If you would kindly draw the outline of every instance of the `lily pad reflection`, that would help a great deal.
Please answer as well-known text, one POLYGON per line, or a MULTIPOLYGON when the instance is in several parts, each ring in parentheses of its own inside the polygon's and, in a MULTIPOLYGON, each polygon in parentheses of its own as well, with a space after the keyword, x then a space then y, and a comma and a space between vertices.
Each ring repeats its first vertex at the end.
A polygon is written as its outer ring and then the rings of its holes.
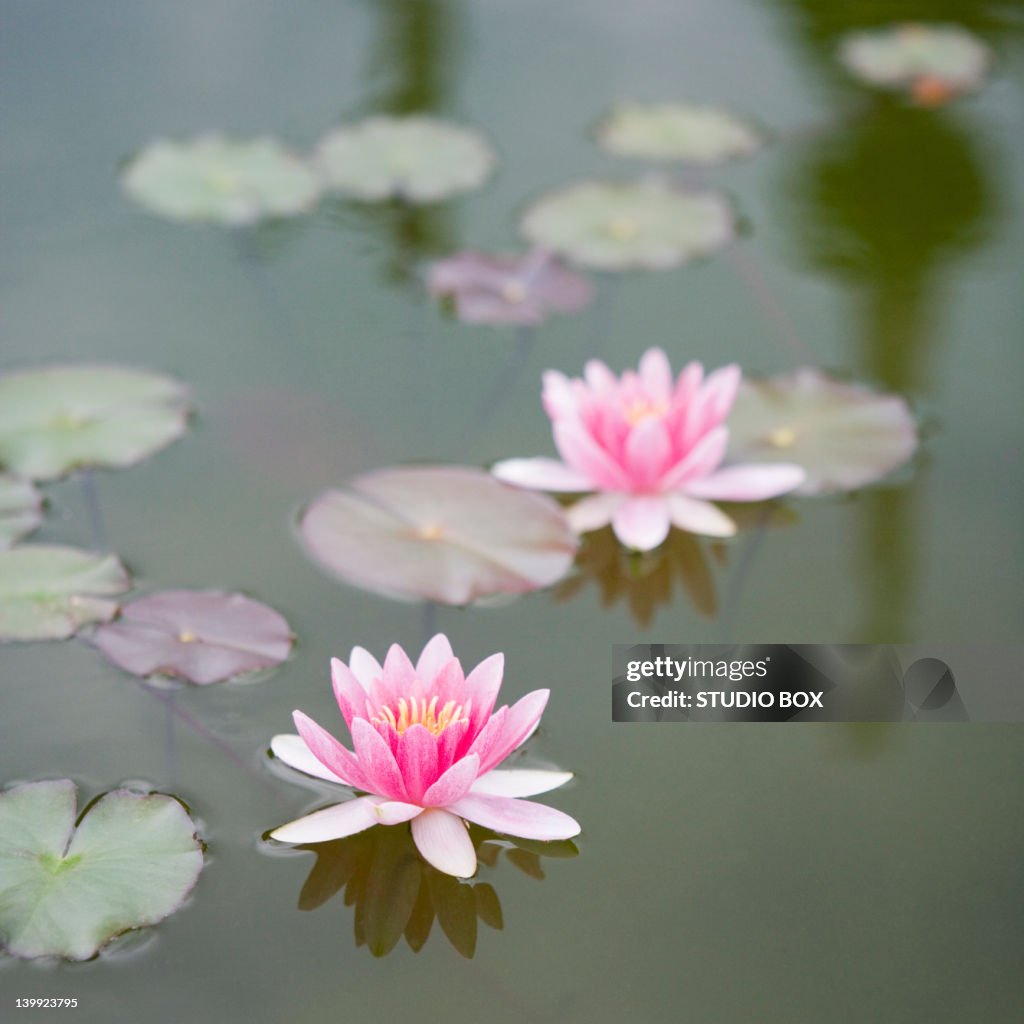
POLYGON ((808 473, 806 481, 795 493, 814 494, 852 490, 875 482, 907 462, 916 450, 918 440, 917 425, 906 401, 899 396, 880 394, 864 386, 836 380, 813 368, 801 368, 791 373, 761 380, 745 378, 728 421, 730 456, 742 461, 773 461, 783 458, 799 465, 808 473))
POLYGON ((31 482, 14 477, 0 474, 0 550, 4 549, 35 529, 42 520, 42 498, 31 482))
POLYGON ((203 867, 202 847, 196 837, 196 827, 181 804, 170 796, 123 791, 111 791, 89 806, 76 828, 76 787, 70 779, 21 784, 0 794, 0 943, 11 955, 22 958, 55 957, 86 961, 113 937, 127 930, 155 924, 180 909, 203 867))
MULTIPOLYGON (((433 932, 435 921, 451 945, 466 959, 475 956, 480 922, 497 931, 503 928, 502 910, 496 888, 478 877, 466 883, 432 868, 419 855, 407 827, 374 828, 341 840, 301 848, 315 853, 317 859, 299 895, 299 909, 309 911, 322 906, 343 890, 344 904, 354 907, 354 927, 356 946, 365 946, 376 958, 389 954, 403 937, 411 950, 419 952, 433 932)), ((480 863, 487 869, 497 868, 503 849, 507 860, 530 877, 544 879, 541 859, 575 857, 579 851, 571 841, 545 843, 517 840, 513 843, 474 825, 469 830, 480 863)))
POLYGON ((129 589, 131 581, 122 563, 114 555, 99 555, 76 548, 48 545, 23 545, 0 553, 0 641, 63 639, 71 636, 87 624, 108 621, 116 614, 118 603, 111 598, 129 589))
POLYGON ((548 497, 503 485, 486 472, 461 465, 385 468, 354 479, 347 490, 331 490, 311 502, 300 520, 300 536, 307 550, 317 563, 347 582, 387 596, 462 605, 488 596, 529 592, 561 580, 570 567, 578 544, 560 507, 548 497))
POLYGON ((176 380, 148 372, 109 366, 61 365, 0 375, 0 465, 20 476, 36 480, 54 480, 80 467, 126 467, 146 458, 184 434, 187 422, 187 392, 176 380))
POLYGON ((735 217, 726 198, 713 191, 685 191, 653 177, 629 183, 583 181, 542 197, 526 210, 520 225, 522 234, 532 243, 552 250, 584 266, 600 270, 667 269, 715 251, 733 239, 736 233, 735 217))
POLYGON ((117 621, 98 627, 92 641, 110 661, 129 672, 142 677, 156 674, 176 676, 198 684, 209 684, 277 665, 287 658, 292 645, 292 635, 286 620, 273 609, 244 595, 217 591, 172 590, 152 594, 124 605, 117 621))

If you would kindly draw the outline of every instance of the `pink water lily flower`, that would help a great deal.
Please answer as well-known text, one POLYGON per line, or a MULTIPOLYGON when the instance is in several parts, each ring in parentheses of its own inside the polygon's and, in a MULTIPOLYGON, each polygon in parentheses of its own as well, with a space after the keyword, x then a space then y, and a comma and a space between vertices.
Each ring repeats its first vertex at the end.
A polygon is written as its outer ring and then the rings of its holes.
POLYGON ((597 492, 568 509, 569 522, 578 534, 611 524, 620 542, 634 549, 651 550, 664 541, 672 525, 689 532, 719 537, 730 536, 737 530, 732 520, 711 502, 720 501, 742 502, 769 499, 793 490, 804 481, 804 470, 791 463, 724 465, 729 434, 725 421, 733 404, 741 378, 739 366, 729 365, 705 375, 701 363, 691 361, 675 379, 667 356, 660 348, 651 348, 641 358, 638 371, 627 371, 619 378, 603 363, 594 359, 586 364, 583 379, 570 379, 553 369, 544 375, 543 404, 552 421, 555 444, 564 461, 543 458, 511 459, 496 464, 492 471, 500 480, 528 488, 557 492, 597 492))
POLYGON ((527 839, 562 840, 579 834, 579 823, 561 811, 520 798, 546 792, 568 782, 572 773, 544 770, 505 770, 496 767, 535 731, 549 696, 548 689, 532 691, 510 707, 493 708, 503 675, 503 654, 491 655, 466 676, 446 637, 440 633, 427 643, 415 666, 398 644, 391 647, 382 667, 365 649, 354 647, 348 664, 332 659, 333 691, 352 738, 354 753, 299 710, 293 713, 298 735, 275 735, 270 746, 282 762, 311 776, 345 785, 367 794, 305 816, 270 833, 273 839, 295 844, 316 843, 352 835, 378 824, 393 825, 409 821, 416 846, 426 861, 441 871, 464 879, 476 873, 476 854, 465 823, 473 822, 496 831, 527 839))

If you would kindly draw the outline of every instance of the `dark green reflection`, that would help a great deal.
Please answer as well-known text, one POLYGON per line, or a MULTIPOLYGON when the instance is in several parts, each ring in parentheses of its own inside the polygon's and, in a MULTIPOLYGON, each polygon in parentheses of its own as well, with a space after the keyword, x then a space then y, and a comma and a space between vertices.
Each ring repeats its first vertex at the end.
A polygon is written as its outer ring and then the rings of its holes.
MULTIPOLYGON (((951 267, 990 238, 1000 210, 999 174, 1002 158, 972 119, 968 104, 921 110, 852 82, 835 59, 839 38, 853 29, 906 20, 951 21, 971 29, 989 41, 1004 27, 985 4, 959 0, 818 4, 808 0, 780 0, 776 4, 811 61, 859 102, 855 113, 792 151, 782 185, 791 237, 800 262, 846 285, 856 305, 850 363, 857 374, 890 390, 913 397, 927 394, 940 333, 943 293, 951 267)), ((917 487, 882 489, 863 494, 865 532, 859 559, 865 570, 865 618, 851 638, 861 642, 888 642, 908 639, 916 573, 917 487)))
MULTIPOLYGON (((317 859, 301 891, 298 904, 301 910, 315 910, 343 890, 344 905, 354 907, 354 932, 357 946, 365 946, 376 958, 389 954, 403 936, 412 951, 419 951, 429 939, 435 920, 448 941, 464 958, 475 956, 479 922, 499 931, 504 927, 501 906, 495 887, 478 876, 463 882, 428 865, 417 852, 408 826, 375 827, 338 841, 300 847, 315 853, 317 859)), ((483 873, 497 868, 501 856, 529 876, 543 881, 542 857, 576 857, 578 850, 572 841, 546 842, 500 838, 488 830, 471 825, 470 832, 483 873)))

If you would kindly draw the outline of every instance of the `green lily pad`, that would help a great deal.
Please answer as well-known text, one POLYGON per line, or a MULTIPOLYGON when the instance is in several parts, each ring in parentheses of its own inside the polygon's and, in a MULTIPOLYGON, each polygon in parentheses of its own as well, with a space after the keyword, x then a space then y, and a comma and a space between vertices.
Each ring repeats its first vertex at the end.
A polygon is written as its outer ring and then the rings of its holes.
POLYGON ((532 243, 551 250, 582 265, 601 270, 668 269, 710 253, 730 242, 736 234, 735 217, 726 198, 713 191, 684 191, 658 179, 645 179, 629 183, 583 181, 540 198, 526 210, 520 225, 522 234, 532 243))
POLYGON ((489 144, 475 131, 441 120, 422 116, 396 117, 377 116, 330 131, 318 145, 315 162, 329 188, 368 201, 402 198, 415 202, 436 202, 456 193, 474 189, 483 183, 494 169, 496 157, 489 144))
POLYGON ((202 847, 195 834, 197 828, 181 804, 172 797, 121 790, 109 792, 88 807, 76 829, 76 787, 70 779, 21 784, 0 794, 0 943, 12 955, 25 959, 49 956, 88 960, 110 939, 127 930, 155 924, 180 909, 203 867, 202 847))
POLYGON ((117 556, 96 554, 70 547, 43 545, 24 545, 0 552, 0 641, 62 639, 72 636, 86 624, 109 621, 116 613, 119 603, 109 598, 128 590, 131 580, 117 556))
POLYGON ((187 394, 183 386, 175 380, 152 373, 117 367, 59 365, 0 375, 0 465, 21 476, 36 480, 52 480, 84 466, 123 467, 136 463, 184 434, 187 423, 187 394))
POLYGON ((0 474, 0 550, 7 548, 16 541, 36 528, 42 520, 42 499, 35 487, 27 480, 0 474))
POLYGON ((266 218, 296 215, 311 209, 319 199, 320 186, 316 176, 306 163, 272 139, 234 140, 211 134, 183 142, 156 140, 141 151, 127 166, 121 176, 121 185, 129 196, 155 214, 174 220, 213 223, 236 227, 252 225, 266 218))
POLYGON ((660 161, 675 161, 708 165, 754 153, 762 145, 762 136, 753 126, 730 112, 719 108, 680 103, 621 103, 614 106, 598 126, 596 136, 599 145, 613 155, 660 161))

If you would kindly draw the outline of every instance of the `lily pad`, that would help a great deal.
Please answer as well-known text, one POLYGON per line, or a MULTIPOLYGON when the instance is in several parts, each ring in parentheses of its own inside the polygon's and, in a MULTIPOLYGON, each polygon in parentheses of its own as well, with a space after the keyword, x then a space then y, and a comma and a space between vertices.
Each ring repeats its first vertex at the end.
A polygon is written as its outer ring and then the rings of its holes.
POLYGON ((479 186, 491 175, 496 163, 495 153, 483 137, 473 130, 441 120, 422 116, 398 117, 377 116, 333 130, 321 139, 314 161, 329 188, 368 201, 401 198, 416 202, 434 202, 479 186))
POLYGON ((177 676, 198 684, 208 684, 277 665, 288 657, 293 640, 287 621, 270 607, 240 594, 213 591, 171 590, 152 594, 123 605, 118 619, 97 629, 92 641, 109 660, 128 672, 143 677, 156 674, 177 676))
POLYGON ((0 474, 0 550, 5 549, 22 537, 34 530, 42 520, 42 499, 35 487, 27 480, 0 474))
POLYGON ((713 107, 679 103, 622 103, 613 107, 596 129, 598 144, 613 155, 660 161, 675 161, 707 165, 753 153, 763 144, 761 134, 750 124, 728 111, 713 107))
POLYGON ((62 639, 72 636, 86 624, 108 621, 116 614, 118 603, 110 598, 127 590, 131 581, 122 563, 114 555, 101 555, 70 547, 43 545, 24 545, 0 552, 0 641, 62 639))
POLYGON ((181 804, 172 797, 121 790, 109 792, 88 807, 76 829, 76 787, 70 779, 21 784, 0 794, 0 944, 12 955, 25 959, 49 956, 88 960, 110 939, 127 930, 155 924, 179 909, 195 884, 203 864, 202 848, 195 835, 196 827, 181 804))
POLYGON ((551 312, 571 313, 583 308, 592 299, 593 289, 587 279, 563 266, 553 255, 543 250, 535 250, 521 257, 465 251, 431 264, 428 275, 428 288, 434 296, 453 299, 456 317, 465 323, 495 325, 540 325, 551 312))
POLYGON ((840 60, 852 74, 865 83, 888 90, 907 91, 916 102, 929 106, 938 105, 961 93, 978 88, 982 83, 991 62, 991 51, 987 45, 967 30, 955 25, 936 25, 909 23, 850 33, 842 40, 839 53, 840 60))
POLYGON ((347 582, 388 597, 428 599, 459 606, 491 595, 523 593, 547 586, 562 578, 571 566, 577 543, 560 507, 548 497, 506 486, 481 470, 457 465, 381 469, 354 479, 347 490, 332 490, 315 499, 302 516, 299 533, 307 550, 317 563, 347 582))
POLYGON ((918 442, 917 426, 906 401, 899 396, 880 394, 861 385, 838 381, 813 368, 801 368, 791 373, 761 380, 744 378, 727 424, 730 432, 730 456, 743 461, 776 461, 781 457, 803 467, 808 479, 794 493, 813 494, 852 490, 875 482, 911 459, 918 442))
POLYGON ((151 373, 118 367, 59 365, 0 375, 0 464, 18 475, 35 480, 53 480, 83 466, 122 467, 134 464, 182 436, 187 426, 187 392, 176 380, 151 373))
POLYGON ((319 199, 320 185, 316 175, 306 163, 272 139, 264 138, 248 141, 230 140, 212 133, 184 142, 157 140, 147 146, 125 167, 120 182, 128 195, 155 214, 174 220, 213 223, 238 227, 252 225, 266 218, 296 215, 311 209, 319 199))
POLYGON ((719 249, 735 237, 736 222, 729 204, 723 196, 713 191, 684 191, 655 178, 628 183, 582 182, 547 195, 528 208, 520 224, 523 235, 534 244, 552 250, 584 266, 603 270, 668 269, 719 249))

